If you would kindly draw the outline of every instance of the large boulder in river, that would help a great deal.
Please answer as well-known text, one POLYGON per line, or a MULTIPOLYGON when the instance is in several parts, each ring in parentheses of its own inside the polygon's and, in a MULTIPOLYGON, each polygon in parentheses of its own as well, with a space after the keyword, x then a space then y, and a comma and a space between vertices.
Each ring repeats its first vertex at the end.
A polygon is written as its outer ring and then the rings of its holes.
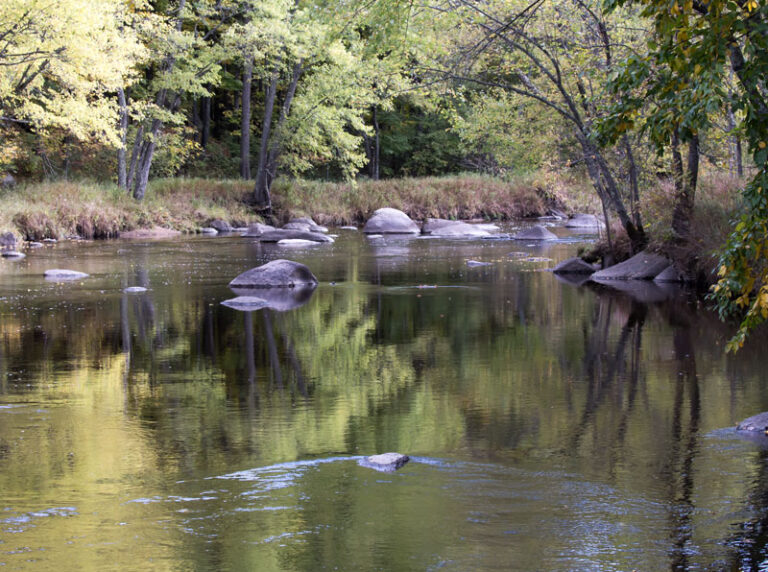
POLYGON ((759 432, 764 434, 768 433, 768 412, 763 412, 746 419, 740 422, 737 426, 737 431, 754 432, 759 432))
POLYGON ((443 219, 438 219, 428 218, 422 229, 423 234, 441 237, 482 237, 489 236, 489 231, 478 226, 459 221, 454 221, 443 219))
POLYGON ((674 264, 671 264, 654 278, 654 282, 671 283, 686 283, 693 282, 690 276, 674 264))
POLYGON ((419 226, 403 212, 397 209, 387 207, 376 210, 373 215, 367 222, 362 231, 367 234, 418 234, 421 232, 419 226))
POLYGON ((279 259, 267 263, 261 266, 253 268, 239 275, 229 283, 230 288, 235 289, 274 288, 313 288, 319 283, 307 266, 293 261, 279 259))
POLYGON ((389 453, 379 454, 363 458, 359 461, 359 465, 383 472, 393 472, 405 465, 410 459, 407 455, 391 452, 389 453))
POLYGON ((299 239, 317 242, 333 243, 334 239, 324 234, 317 232, 312 232, 297 230, 274 229, 274 230, 262 233, 258 238, 260 242, 278 242, 287 239, 299 239))
POLYGON ((592 275, 592 280, 652 280, 670 265, 670 261, 666 258, 662 256, 644 251, 623 262, 600 271, 592 275))
POLYGON ((530 228, 522 230, 513 236, 512 238, 518 240, 540 240, 544 241, 549 240, 555 240, 559 237, 550 231, 542 226, 537 225, 530 228))

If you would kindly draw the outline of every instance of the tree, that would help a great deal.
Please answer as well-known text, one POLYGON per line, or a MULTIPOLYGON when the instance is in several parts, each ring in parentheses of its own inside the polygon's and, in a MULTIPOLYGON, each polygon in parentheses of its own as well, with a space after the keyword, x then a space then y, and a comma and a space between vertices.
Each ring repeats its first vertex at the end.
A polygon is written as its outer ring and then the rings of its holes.
MULTIPOLYGON (((693 138, 705 121, 705 117, 716 109, 739 112, 744 118, 739 130, 745 135, 757 172, 743 190, 743 212, 720 256, 717 281, 710 294, 722 318, 741 315, 739 330, 727 346, 732 352, 742 346, 749 332, 768 317, 768 134, 768 33, 768 6, 755 0, 712 0, 706 3, 690 0, 683 0, 669 4, 651 0, 611 0, 610 7, 631 3, 642 7, 644 15, 652 20, 655 33, 648 45, 648 55, 627 62, 625 76, 636 74, 644 80, 662 101, 674 100, 678 106, 670 110, 660 105, 653 109, 647 119, 663 133, 670 124, 669 115, 678 109, 681 114, 680 128, 688 131, 693 138), (666 70, 664 75, 651 77, 648 71, 653 68, 666 70), (730 75, 737 79, 736 91, 731 89, 730 75)), ((627 106, 624 118, 630 117, 637 104, 627 106)))
POLYGON ((4 0, 0 4, 0 125, 14 123, 39 133, 49 129, 59 129, 81 140, 94 138, 110 145, 119 145, 118 110, 113 95, 136 75, 136 65, 147 54, 137 35, 127 24, 133 19, 136 11, 120 0, 61 0, 54 2, 39 0, 4 0))
MULTIPOLYGON (((453 0, 440 7, 456 39, 456 49, 433 70, 446 78, 489 90, 502 90, 514 107, 522 99, 534 102, 554 113, 567 125, 580 150, 581 159, 604 206, 616 213, 631 242, 633 251, 643 250, 647 241, 639 211, 633 212, 626 208, 625 198, 634 198, 637 192, 636 183, 624 189, 606 152, 597 144, 595 126, 605 106, 604 79, 614 67, 615 52, 620 49, 611 36, 618 28, 598 8, 585 0, 563 0, 545 3, 541 0, 523 3, 518 0, 498 0, 481 4, 465 0, 453 0)), ((626 160, 632 162, 633 152, 628 141, 623 141, 626 160)))

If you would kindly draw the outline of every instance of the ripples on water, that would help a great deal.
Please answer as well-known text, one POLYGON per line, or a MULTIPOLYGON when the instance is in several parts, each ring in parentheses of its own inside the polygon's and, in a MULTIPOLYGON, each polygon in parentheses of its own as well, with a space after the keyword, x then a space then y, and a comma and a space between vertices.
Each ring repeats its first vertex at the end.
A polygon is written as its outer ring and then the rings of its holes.
POLYGON ((238 238, 61 244, 0 268, 0 563, 11 569, 432 570, 565 570, 760 569, 768 544, 768 485, 766 444, 740 439, 731 428, 737 420, 768 408, 764 387, 764 357, 758 347, 726 360, 721 348, 727 332, 688 294, 648 284, 599 286, 561 281, 544 270, 575 253, 586 237, 555 228, 562 240, 544 246, 504 240, 372 239, 346 233, 333 245, 287 251, 238 238), (225 284, 242 271, 282 255, 307 263, 322 283, 310 297, 281 305, 292 310, 244 312, 221 304, 234 296, 225 284), (382 474, 358 465, 361 456, 390 450, 408 453, 413 460, 396 473, 382 474), (40 276, 50 267, 67 267, 91 273, 88 279, 66 284, 46 283, 40 276), (130 285, 148 288, 147 293, 123 293, 130 285))

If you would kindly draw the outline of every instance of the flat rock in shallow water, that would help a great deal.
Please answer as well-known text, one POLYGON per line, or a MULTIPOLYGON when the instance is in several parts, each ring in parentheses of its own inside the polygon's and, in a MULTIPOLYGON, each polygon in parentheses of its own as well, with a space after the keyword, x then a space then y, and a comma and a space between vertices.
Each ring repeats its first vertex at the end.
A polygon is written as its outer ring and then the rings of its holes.
POLYGON ((253 268, 239 275, 229 283, 230 288, 274 288, 315 287, 318 281, 306 265, 287 260, 279 259, 267 263, 261 266, 253 268))
POLYGON ((597 281, 602 280, 652 280, 669 266, 670 262, 667 258, 652 253, 642 252, 625 261, 600 271, 592 275, 592 279, 597 281))
POLYGON ((204 227, 200 229, 200 233, 207 235, 216 235, 220 232, 216 229, 211 227, 204 227))
POLYGON ((65 281, 76 280, 88 277, 89 274, 77 271, 66 269, 50 269, 45 271, 44 275, 46 279, 56 281, 65 281))
POLYGON ((379 471, 386 472, 394 472, 406 464, 411 459, 406 455, 392 452, 370 456, 360 460, 359 465, 379 471))
POLYGON ((763 412, 746 419, 740 422, 737 426, 737 431, 755 432, 768 433, 768 412, 763 412))
POLYGON ((295 247, 316 246, 321 243, 315 241, 302 239, 282 239, 277 242, 277 246, 288 247, 295 247))
POLYGON ((128 287, 124 288, 123 292, 128 293, 142 293, 147 291, 147 288, 138 286, 134 286, 132 287, 128 287))
POLYGON ((256 290, 244 288, 230 288, 239 297, 220 302, 224 305, 238 311, 249 312, 267 308, 282 312, 297 308, 307 303, 311 298, 315 289, 314 285, 297 288, 269 288, 256 290))
POLYGON ((278 242, 287 239, 299 239, 317 242, 335 242, 332 238, 324 234, 316 232, 311 232, 296 230, 289 230, 278 229, 266 232, 265 232, 259 236, 259 242, 278 242))
POLYGON ((26 255, 20 252, 16 251, 4 251, 0 254, 5 258, 16 259, 21 259, 25 258, 26 255))
POLYGON ((467 260, 467 266, 470 267, 474 267, 491 266, 493 263, 474 260, 467 260))
POLYGON ((543 227, 537 225, 519 232, 512 237, 514 240, 555 240, 558 238, 555 234, 543 227))
POLYGON ((243 235, 246 237, 260 237, 262 234, 276 230, 274 226, 262 224, 263 223, 251 223, 248 227, 246 233, 243 235))
POLYGON ((356 226, 346 225, 344 226, 339 227, 340 230, 346 230, 357 231, 358 229, 356 226))
POLYGON ((459 221, 455 221, 443 219, 438 219, 428 218, 422 229, 423 234, 439 237, 484 237, 490 234, 488 230, 479 227, 479 225, 474 225, 459 221))

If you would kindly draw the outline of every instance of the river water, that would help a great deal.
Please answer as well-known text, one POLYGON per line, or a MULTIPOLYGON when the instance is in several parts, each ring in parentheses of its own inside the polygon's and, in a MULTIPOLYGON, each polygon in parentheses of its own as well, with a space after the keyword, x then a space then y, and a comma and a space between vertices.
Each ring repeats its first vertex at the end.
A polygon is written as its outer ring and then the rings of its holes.
POLYGON ((0 566, 13 570, 751 570, 768 563, 768 457, 764 443, 741 440, 732 428, 740 419, 768 409, 765 345, 754 342, 733 358, 722 354, 728 332, 690 293, 645 285, 634 289, 565 283, 546 270, 593 239, 554 227, 561 240, 543 245, 512 241, 373 238, 342 230, 335 244, 290 250, 238 237, 63 243, 33 251, 22 261, 0 261, 0 566), (226 283, 243 271, 278 257, 306 263, 321 282, 311 297, 295 309, 242 312, 220 303, 234 297, 226 283), (412 455, 412 461, 396 473, 380 473, 358 465, 359 457, 391 450, 412 455), (48 268, 70 268, 91 273, 88 279, 58 284, 42 279, 48 268), (129 285, 149 288, 143 295, 122 293, 129 285), (467 266, 468 259, 493 263, 482 267, 467 266))

